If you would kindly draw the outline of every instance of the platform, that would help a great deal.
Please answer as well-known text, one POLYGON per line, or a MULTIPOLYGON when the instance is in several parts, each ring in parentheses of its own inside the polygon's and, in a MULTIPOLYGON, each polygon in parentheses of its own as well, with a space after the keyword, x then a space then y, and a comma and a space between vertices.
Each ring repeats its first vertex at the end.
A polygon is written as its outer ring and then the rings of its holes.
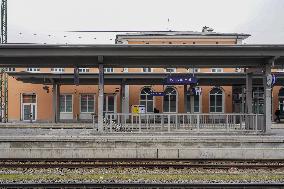
POLYGON ((122 158, 143 159, 147 158, 154 159, 284 159, 284 129, 273 129, 271 134, 255 134, 237 135, 229 133, 223 134, 209 133, 197 134, 181 133, 177 134, 173 133, 161 133, 157 134, 141 133, 121 133, 101 134, 97 133, 92 129, 46 129, 42 128, 36 129, 16 129, 0 128, 0 158, 89 158, 122 158))

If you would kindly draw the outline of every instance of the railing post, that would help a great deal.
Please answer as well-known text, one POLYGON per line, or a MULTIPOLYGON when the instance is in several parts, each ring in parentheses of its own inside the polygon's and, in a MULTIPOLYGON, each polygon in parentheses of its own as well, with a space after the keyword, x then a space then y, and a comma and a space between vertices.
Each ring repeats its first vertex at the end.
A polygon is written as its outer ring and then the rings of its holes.
POLYGON ((168 115, 168 132, 170 132, 170 115, 168 115))
POLYGON ((256 114, 255 123, 257 129, 255 130, 258 130, 257 126, 258 128, 258 114, 256 114))
POLYGON ((113 115, 110 114, 109 116, 110 118, 110 122, 109 126, 110 128, 110 132, 112 132, 112 127, 113 119, 113 115))
POLYGON ((200 130, 200 116, 201 115, 197 114, 197 130, 198 134, 200 130))
POLYGON ((139 118, 139 132, 142 132, 141 125, 141 116, 142 115, 138 114, 139 118))
POLYGON ((229 132, 229 128, 228 119, 228 113, 226 116, 226 132, 229 132))

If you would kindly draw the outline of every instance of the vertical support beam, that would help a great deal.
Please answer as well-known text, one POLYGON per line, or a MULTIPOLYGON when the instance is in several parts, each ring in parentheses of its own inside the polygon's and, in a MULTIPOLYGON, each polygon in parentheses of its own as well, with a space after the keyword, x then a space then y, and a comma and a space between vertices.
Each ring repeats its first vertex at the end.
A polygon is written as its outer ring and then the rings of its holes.
POLYGON ((271 68, 271 64, 270 62, 266 64, 264 68, 264 77, 263 81, 264 93, 264 122, 265 124, 263 130, 264 128, 264 132, 269 133, 271 132, 271 128, 272 124, 271 117, 272 113, 271 106, 271 99, 272 81, 271 68))
POLYGON ((125 108, 126 104, 125 92, 125 88, 126 86, 124 82, 121 83, 120 96, 121 109, 121 113, 127 113, 126 110, 126 106, 125 108))
POLYGON ((184 85, 184 113, 187 113, 187 85, 184 85))
POLYGON ((60 85, 53 82, 53 94, 52 99, 53 97, 52 103, 53 109, 52 118, 52 122, 54 123, 58 123, 60 120, 60 102, 59 104, 60 96, 60 91, 59 87, 60 85))
MULTIPOLYGON (((246 77, 246 106, 245 110, 247 114, 252 114, 252 75, 254 75, 250 72, 247 72, 246 77)), ((246 119, 246 127, 245 125, 246 130, 251 129, 252 129, 252 127, 250 119, 252 117, 248 116, 246 117, 249 119, 246 119)))
POLYGON ((56 84, 56 123, 60 122, 60 85, 58 84, 56 84))
POLYGON ((52 99, 53 97, 52 102, 52 108, 53 106, 52 111, 53 111, 52 114, 52 122, 55 123, 57 122, 57 89, 56 85, 58 84, 54 83, 53 82, 52 99))
MULTIPOLYGON (((120 105, 121 113, 127 113, 126 110, 126 105, 125 90, 125 85, 124 80, 121 84, 120 93, 120 105)), ((124 116, 123 114, 121 118, 122 123, 124 123, 126 119, 126 115, 124 116)))
POLYGON ((98 89, 99 93, 98 100, 98 132, 103 132, 103 114, 104 98, 104 74, 103 57, 101 56, 98 57, 99 67, 99 82, 98 89))

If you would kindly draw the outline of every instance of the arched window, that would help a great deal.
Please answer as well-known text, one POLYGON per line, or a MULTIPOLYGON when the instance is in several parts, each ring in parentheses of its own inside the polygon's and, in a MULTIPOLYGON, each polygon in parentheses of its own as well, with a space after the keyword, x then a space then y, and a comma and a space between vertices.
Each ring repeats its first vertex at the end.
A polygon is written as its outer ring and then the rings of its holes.
POLYGON ((147 88, 143 88, 140 94, 140 105, 144 105, 146 110, 146 112, 153 112, 153 108, 154 108, 153 104, 154 104, 153 100, 153 96, 150 95, 151 91, 152 92, 151 88, 145 87, 147 88))
POLYGON ((283 114, 284 112, 284 88, 281 88, 279 91, 278 97, 279 103, 279 109, 281 114, 283 114))
POLYGON ((210 112, 215 113, 220 113, 224 112, 224 108, 223 104, 224 106, 223 99, 223 91, 219 88, 216 87, 214 88, 210 91, 210 112))
POLYGON ((167 87, 165 91, 165 94, 163 102, 163 112, 172 113, 176 113, 177 111, 177 94, 176 90, 172 87, 167 87))

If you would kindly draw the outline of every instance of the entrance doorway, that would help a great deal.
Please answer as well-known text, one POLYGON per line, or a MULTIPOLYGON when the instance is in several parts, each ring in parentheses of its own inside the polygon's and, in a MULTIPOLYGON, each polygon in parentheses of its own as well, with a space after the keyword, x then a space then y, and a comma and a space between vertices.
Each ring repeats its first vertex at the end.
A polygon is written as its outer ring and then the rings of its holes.
POLYGON ((36 94, 23 94, 22 97, 22 120, 25 121, 36 121, 37 117, 37 109, 36 94))

